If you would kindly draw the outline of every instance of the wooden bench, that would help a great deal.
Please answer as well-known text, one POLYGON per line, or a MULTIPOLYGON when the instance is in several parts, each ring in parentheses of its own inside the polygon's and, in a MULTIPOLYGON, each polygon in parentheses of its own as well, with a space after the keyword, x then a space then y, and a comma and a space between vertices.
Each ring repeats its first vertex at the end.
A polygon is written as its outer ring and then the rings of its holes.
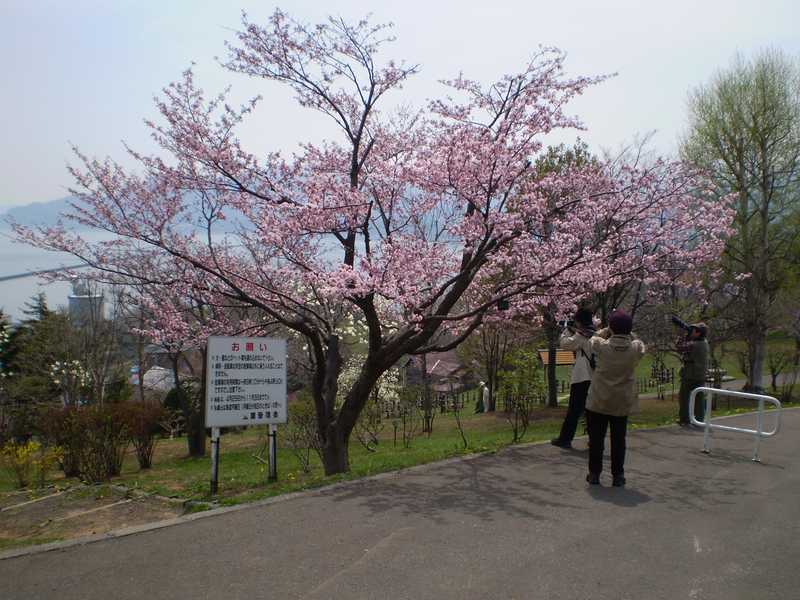
MULTIPOLYGON (((555 366, 572 366, 575 362, 575 352, 568 350, 556 349, 555 366)), ((538 349, 539 358, 544 366, 549 365, 549 350, 545 349, 538 349)))

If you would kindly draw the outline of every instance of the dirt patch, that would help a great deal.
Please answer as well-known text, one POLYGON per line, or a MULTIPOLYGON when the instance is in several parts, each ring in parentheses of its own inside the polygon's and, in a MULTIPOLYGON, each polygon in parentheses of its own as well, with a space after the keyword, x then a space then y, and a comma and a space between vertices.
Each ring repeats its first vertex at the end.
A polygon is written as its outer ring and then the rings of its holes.
POLYGON ((80 536, 105 533, 117 529, 172 518, 185 512, 181 506, 148 496, 132 496, 108 486, 81 486, 60 492, 56 490, 40 498, 27 497, 23 494, 3 495, 0 516, 0 549, 74 538, 80 536))
POLYGON ((0 494, 0 511, 7 507, 28 501, 35 497, 35 493, 28 490, 22 490, 20 491, 9 492, 0 494))

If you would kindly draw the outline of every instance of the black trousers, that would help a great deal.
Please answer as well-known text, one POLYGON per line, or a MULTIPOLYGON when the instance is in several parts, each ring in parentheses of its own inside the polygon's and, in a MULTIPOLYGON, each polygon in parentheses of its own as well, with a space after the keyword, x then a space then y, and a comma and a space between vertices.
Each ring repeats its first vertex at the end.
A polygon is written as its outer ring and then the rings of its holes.
MULTIPOLYGON (((701 380, 682 379, 679 394, 679 422, 689 424, 689 397, 691 393, 695 388, 704 386, 705 382, 701 380)), ((698 421, 704 421, 705 402, 703 393, 698 393, 695 400, 694 415, 698 421)))
POLYGON ((564 420, 558 439, 560 441, 564 443, 571 443, 575 435, 580 417, 583 413, 591 381, 587 381, 575 383, 570 386, 570 393, 567 413, 564 420))
POLYGON ((589 472, 598 475, 603 471, 603 457, 606 432, 610 425, 611 451, 611 470, 613 475, 623 476, 626 447, 626 435, 628 416, 612 416, 587 410, 586 415, 589 438, 589 472))

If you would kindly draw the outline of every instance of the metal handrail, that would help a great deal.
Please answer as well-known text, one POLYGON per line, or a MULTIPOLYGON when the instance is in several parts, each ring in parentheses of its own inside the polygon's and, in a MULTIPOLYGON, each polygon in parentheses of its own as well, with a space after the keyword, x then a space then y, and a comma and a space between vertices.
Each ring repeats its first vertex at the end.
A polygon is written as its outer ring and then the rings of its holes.
POLYGON ((689 399, 689 415, 691 424, 704 428, 704 453, 710 453, 710 436, 713 429, 751 434, 755 436, 754 462, 760 462, 759 454, 761 438, 774 436, 779 432, 782 408, 780 401, 773 397, 765 395, 706 387, 697 387, 691 393, 689 399), (758 400, 757 422, 756 429, 750 429, 716 424, 710 422, 713 395, 720 395, 758 400), (764 402, 769 402, 777 407, 776 413, 775 428, 768 432, 763 431, 764 402), (697 393, 705 393, 704 421, 698 421, 694 415, 694 409, 697 393))

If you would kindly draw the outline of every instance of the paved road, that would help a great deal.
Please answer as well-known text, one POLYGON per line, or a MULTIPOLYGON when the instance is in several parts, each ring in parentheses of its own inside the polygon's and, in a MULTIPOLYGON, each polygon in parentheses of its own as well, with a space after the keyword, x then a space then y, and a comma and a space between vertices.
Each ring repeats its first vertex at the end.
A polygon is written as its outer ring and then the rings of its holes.
POLYGON ((751 463, 752 439, 717 433, 713 455, 701 455, 702 434, 673 427, 630 434, 627 489, 610 488, 607 473, 600 488, 585 485, 585 441, 577 441, 577 451, 564 451, 545 445, 518 447, 495 455, 455 461, 311 493, 294 499, 222 514, 144 533, 51 552, 0 560, 0 599, 174 599, 178 598, 351 599, 653 599, 787 599, 800 597, 800 410, 785 411, 782 434, 762 443, 762 464, 751 463))

